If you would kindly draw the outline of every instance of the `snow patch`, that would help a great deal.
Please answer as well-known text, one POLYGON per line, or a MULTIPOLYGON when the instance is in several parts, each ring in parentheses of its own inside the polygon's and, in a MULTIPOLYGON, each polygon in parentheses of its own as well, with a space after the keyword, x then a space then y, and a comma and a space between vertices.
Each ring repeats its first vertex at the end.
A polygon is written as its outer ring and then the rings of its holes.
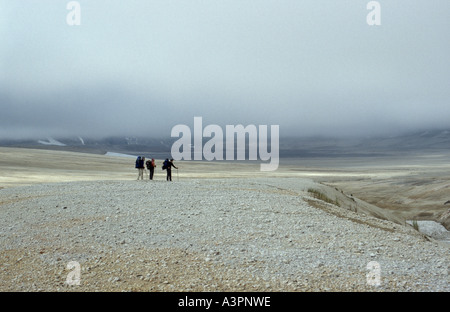
POLYGON ((66 146, 66 144, 60 142, 52 138, 47 138, 47 141, 39 140, 37 142, 44 145, 48 145, 61 146, 66 146))
POLYGON ((137 157, 132 155, 119 153, 112 152, 108 152, 104 155, 107 156, 118 157, 122 157, 135 158, 137 157))

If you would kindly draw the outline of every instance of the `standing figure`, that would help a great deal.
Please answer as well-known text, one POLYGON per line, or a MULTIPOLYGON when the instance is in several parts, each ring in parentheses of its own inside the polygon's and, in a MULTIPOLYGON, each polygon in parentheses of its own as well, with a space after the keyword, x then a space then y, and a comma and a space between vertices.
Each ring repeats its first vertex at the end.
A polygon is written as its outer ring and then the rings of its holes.
POLYGON ((136 160, 136 163, 135 168, 139 169, 138 170, 138 176, 137 180, 141 179, 142 181, 143 179, 143 174, 145 169, 144 165, 145 161, 145 157, 138 156, 136 160))
POLYGON ((172 181, 171 167, 175 167, 173 168, 178 169, 173 163, 173 159, 169 159, 171 160, 169 161, 166 168, 167 172, 167 181, 172 181))
POLYGON ((147 161, 146 164, 147 169, 151 172, 149 174, 149 179, 152 180, 153 180, 154 170, 155 166, 156 168, 155 161, 152 157, 152 159, 147 161))

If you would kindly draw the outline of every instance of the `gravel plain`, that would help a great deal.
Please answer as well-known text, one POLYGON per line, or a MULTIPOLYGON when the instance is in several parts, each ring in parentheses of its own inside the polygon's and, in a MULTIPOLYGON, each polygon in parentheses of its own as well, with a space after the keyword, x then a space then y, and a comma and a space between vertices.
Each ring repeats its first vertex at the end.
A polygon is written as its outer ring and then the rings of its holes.
POLYGON ((261 291, 268 292, 291 291, 388 291, 411 292, 418 291, 445 292, 450 290, 449 263, 449 245, 430 238, 414 230, 411 226, 380 219, 321 201, 311 196, 307 189, 316 187, 317 183, 304 178, 259 178, 231 179, 184 179, 170 183, 165 181, 97 181, 42 184, 0 189, 0 291, 166 291, 261 291))

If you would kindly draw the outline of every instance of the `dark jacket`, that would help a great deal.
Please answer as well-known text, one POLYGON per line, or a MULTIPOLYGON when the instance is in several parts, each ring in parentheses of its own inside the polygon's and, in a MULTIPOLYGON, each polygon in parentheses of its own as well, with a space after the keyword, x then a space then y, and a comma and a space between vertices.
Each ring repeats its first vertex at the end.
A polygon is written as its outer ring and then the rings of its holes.
POLYGON ((137 160, 136 167, 137 168, 141 169, 144 168, 145 168, 144 165, 144 159, 140 158, 142 159, 137 160))
POLYGON ((167 170, 170 171, 171 171, 171 167, 174 167, 175 169, 179 169, 173 164, 174 163, 169 161, 168 164, 167 170))

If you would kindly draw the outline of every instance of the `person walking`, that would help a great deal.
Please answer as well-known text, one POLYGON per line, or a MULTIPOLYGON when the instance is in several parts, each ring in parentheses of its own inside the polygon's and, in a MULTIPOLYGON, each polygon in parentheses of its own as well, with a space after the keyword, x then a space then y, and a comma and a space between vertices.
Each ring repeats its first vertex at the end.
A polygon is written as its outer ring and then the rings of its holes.
POLYGON ((146 164, 147 168, 150 172, 149 175, 149 179, 152 180, 153 180, 154 170, 155 166, 156 168, 155 161, 152 157, 152 159, 147 161, 146 164))
POLYGON ((136 161, 136 167, 138 170, 138 176, 137 180, 141 179, 142 181, 143 179, 143 174, 145 169, 144 165, 145 161, 145 157, 138 156, 137 160, 136 161))
POLYGON ((177 169, 179 168, 177 167, 173 164, 173 159, 169 159, 171 160, 168 162, 166 170, 167 170, 167 181, 172 181, 171 167, 172 168, 173 166, 176 170, 177 169))

